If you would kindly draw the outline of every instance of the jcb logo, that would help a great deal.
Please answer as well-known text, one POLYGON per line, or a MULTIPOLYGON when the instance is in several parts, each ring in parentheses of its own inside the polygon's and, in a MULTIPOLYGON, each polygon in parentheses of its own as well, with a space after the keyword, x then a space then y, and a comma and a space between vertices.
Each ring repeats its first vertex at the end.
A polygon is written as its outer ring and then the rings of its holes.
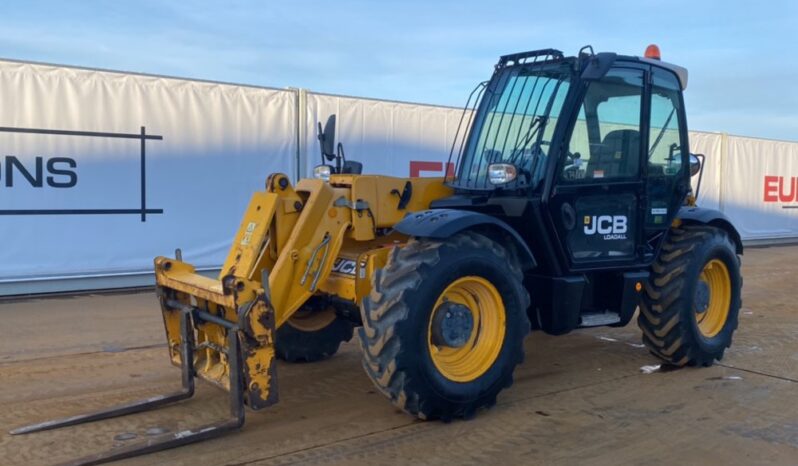
POLYGON ((597 234, 602 235, 605 240, 626 239, 626 234, 628 227, 628 220, 626 216, 620 215, 613 216, 607 215, 599 216, 584 216, 584 234, 591 235, 597 234))
MULTIPOLYGON (((356 276, 357 264, 355 260, 347 259, 338 257, 335 261, 333 266, 331 270, 333 273, 337 273, 345 275, 356 276)), ((361 278, 365 278, 365 271, 366 263, 362 261, 361 266, 361 278)))

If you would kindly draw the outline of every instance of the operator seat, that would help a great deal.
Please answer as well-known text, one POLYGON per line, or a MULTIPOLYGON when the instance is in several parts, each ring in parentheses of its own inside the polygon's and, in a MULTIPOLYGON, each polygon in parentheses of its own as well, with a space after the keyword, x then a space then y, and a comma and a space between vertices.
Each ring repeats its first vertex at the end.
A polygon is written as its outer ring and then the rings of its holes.
POLYGON ((640 133, 636 130, 623 129, 611 131, 605 136, 603 141, 596 153, 589 161, 587 172, 587 178, 629 177, 637 175, 640 157, 640 133))

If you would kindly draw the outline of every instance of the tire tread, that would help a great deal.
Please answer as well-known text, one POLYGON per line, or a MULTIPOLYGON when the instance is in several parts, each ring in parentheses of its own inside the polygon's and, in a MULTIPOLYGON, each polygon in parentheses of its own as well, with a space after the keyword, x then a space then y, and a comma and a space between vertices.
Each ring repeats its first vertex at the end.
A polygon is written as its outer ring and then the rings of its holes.
MULTIPOLYGON (((428 240, 410 240, 405 247, 397 248, 390 254, 385 267, 374 275, 372 291, 362 302, 363 326, 359 333, 363 357, 363 367, 380 392, 387 396, 395 406, 421 419, 440 419, 447 421, 453 418, 472 418, 478 408, 495 404, 496 392, 469 403, 441 403, 429 394, 429 387, 424 386, 422 381, 411 379, 406 372, 397 366, 397 358, 403 348, 402 336, 394 331, 396 324, 408 317, 410 311, 407 301, 409 294, 417 292, 426 277, 433 273, 434 267, 440 260, 443 248, 464 249, 486 249, 506 263, 511 278, 520 281, 524 278, 520 266, 510 255, 507 250, 491 239, 473 232, 464 232, 444 241, 428 240)), ((523 361, 523 342, 517 342, 512 352, 513 365, 523 361)), ((507 387, 512 384, 512 373, 497 385, 507 387)), ((524 310, 529 306, 530 300, 528 293, 524 291, 524 310)), ((530 330, 525 311, 523 318, 526 324, 525 334, 530 330)))
MULTIPOLYGON (((728 236, 723 230, 710 226, 685 225, 672 229, 662 248, 661 254, 651 268, 652 274, 651 279, 644 288, 639 307, 638 324, 643 333, 642 340, 650 352, 669 364, 677 366, 692 365, 708 366, 721 359, 725 350, 731 343, 731 337, 719 351, 708 353, 701 350, 688 329, 694 323, 685 317, 685 308, 692 310, 692 300, 682 291, 686 288, 688 278, 686 273, 695 257, 693 253, 703 243, 713 238, 725 242, 734 250, 728 236)), ((735 317, 732 332, 737 326, 737 321, 735 317)))

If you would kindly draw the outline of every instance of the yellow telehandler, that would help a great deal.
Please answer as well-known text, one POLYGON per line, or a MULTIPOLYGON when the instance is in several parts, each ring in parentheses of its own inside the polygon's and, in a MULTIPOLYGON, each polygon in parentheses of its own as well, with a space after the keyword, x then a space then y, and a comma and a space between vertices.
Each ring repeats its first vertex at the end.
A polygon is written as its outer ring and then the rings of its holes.
POLYGON ((627 325, 637 310, 644 343, 653 354, 672 365, 711 365, 731 343, 741 302, 740 235, 723 213, 696 206, 702 158, 690 154, 682 93, 687 83, 686 69, 660 61, 658 48, 649 46, 645 58, 598 52, 587 46, 570 58, 551 48, 501 57, 490 80, 477 86, 467 102, 450 156, 456 171, 444 178, 399 178, 361 174, 362 165, 346 159, 341 145, 334 146, 334 117, 319 132, 322 160, 311 179, 302 179, 294 186, 284 174, 269 175, 263 190, 252 197, 217 280, 199 274, 179 256, 155 258, 155 275, 171 361, 182 370, 183 390, 92 413, 26 426, 11 433, 21 434, 129 414, 191 397, 196 376, 229 391, 231 418, 77 460, 74 464, 96 464, 203 440, 243 426, 245 407, 256 411, 277 402, 277 361, 314 361, 330 356, 358 330, 365 371, 379 390, 399 408, 422 419, 470 418, 480 409, 494 404, 499 391, 511 385, 513 370, 523 359, 523 339, 531 328, 558 335, 580 328, 627 325), (699 175, 695 192, 690 185, 693 175, 699 175))

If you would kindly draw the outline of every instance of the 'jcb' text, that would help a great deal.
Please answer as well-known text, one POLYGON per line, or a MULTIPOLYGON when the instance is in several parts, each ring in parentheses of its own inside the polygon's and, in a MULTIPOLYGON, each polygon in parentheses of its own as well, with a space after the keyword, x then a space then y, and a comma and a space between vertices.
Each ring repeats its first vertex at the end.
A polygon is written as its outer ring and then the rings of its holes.
POLYGON ((602 235, 604 240, 619 240, 626 239, 627 227, 627 217, 620 215, 614 216, 604 215, 598 216, 584 216, 584 233, 587 235, 593 235, 597 234, 602 235))

